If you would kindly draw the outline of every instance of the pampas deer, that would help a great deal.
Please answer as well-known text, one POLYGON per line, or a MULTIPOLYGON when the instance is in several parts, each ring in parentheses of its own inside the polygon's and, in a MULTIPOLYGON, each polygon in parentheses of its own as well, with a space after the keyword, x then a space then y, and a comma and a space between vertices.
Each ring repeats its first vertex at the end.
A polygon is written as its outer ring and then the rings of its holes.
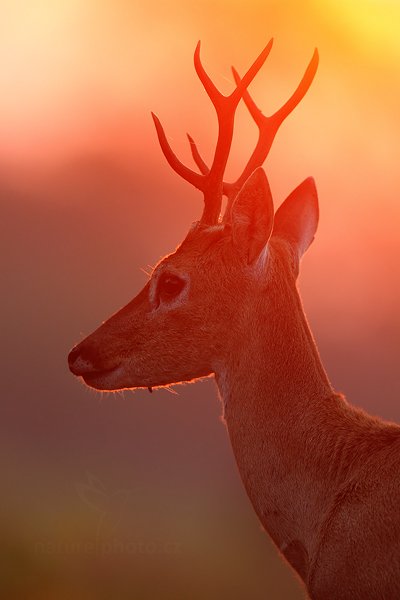
POLYGON ((372 417, 350 406, 330 385, 305 318, 296 285, 300 260, 313 240, 318 221, 317 191, 311 177, 300 184, 274 213, 270 189, 262 166, 279 126, 307 92, 317 69, 318 57, 316 51, 294 95, 271 117, 263 116, 246 89, 268 56, 272 40, 242 79, 234 72, 236 87, 230 96, 221 95, 201 65, 199 45, 195 53, 195 69, 218 114, 219 133, 213 162, 209 169, 192 138, 188 138, 199 173, 183 165, 172 151, 158 118, 153 115, 161 148, 172 168, 204 194, 204 211, 177 250, 160 261, 147 284, 133 300, 72 349, 69 356, 70 370, 92 388, 103 390, 162 386, 214 375, 224 407, 224 417, 241 478, 260 521, 290 565, 298 573, 313 600, 400 599, 400 505, 399 501, 400 427, 372 417), (257 145, 240 177, 233 183, 224 182, 224 173, 232 141, 235 109, 242 98, 260 131, 257 145), (220 217, 223 194, 228 198, 224 217, 220 217))

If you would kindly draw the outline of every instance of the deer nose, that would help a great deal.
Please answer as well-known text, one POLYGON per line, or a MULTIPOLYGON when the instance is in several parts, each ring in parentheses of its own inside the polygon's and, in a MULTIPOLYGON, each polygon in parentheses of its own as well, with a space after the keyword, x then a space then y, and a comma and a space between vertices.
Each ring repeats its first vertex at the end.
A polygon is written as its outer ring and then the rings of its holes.
POLYGON ((68 360, 69 368, 73 374, 78 376, 95 371, 96 371, 95 360, 94 354, 88 346, 81 343, 72 348, 68 356, 68 360))
POLYGON ((74 346, 76 347, 73 347, 68 356, 68 362, 70 367, 72 366, 80 354, 80 350, 78 346, 74 346))

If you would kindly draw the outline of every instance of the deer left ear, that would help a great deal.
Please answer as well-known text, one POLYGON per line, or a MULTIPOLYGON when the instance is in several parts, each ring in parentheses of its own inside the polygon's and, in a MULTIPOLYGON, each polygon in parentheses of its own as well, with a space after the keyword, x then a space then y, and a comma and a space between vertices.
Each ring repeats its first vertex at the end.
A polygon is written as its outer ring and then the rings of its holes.
POLYGON ((259 256, 261 252, 268 242, 272 232, 274 216, 274 210, 271 192, 266 175, 262 168, 257 168, 247 180, 238 194, 232 206, 231 213, 231 222, 233 243, 244 258, 248 264, 252 264, 259 256))
POLYGON ((286 239, 294 245, 300 259, 312 242, 314 238, 318 223, 319 213, 317 192, 313 178, 309 177, 298 186, 287 198, 279 208, 275 215, 273 234, 286 239))

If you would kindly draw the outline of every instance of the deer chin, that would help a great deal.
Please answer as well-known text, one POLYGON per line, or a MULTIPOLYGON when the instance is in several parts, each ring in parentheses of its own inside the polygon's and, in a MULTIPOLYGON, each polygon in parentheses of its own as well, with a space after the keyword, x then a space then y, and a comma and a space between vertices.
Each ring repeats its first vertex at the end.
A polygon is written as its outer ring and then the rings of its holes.
POLYGON ((169 385, 169 381, 166 383, 154 382, 154 380, 146 382, 129 372, 129 369, 126 364, 121 364, 110 369, 96 370, 84 373, 80 373, 80 375, 87 386, 99 391, 103 391, 132 390, 142 388, 152 391, 153 387, 162 387, 165 385, 169 385))
POLYGON ((102 371, 94 371, 82 374, 81 376, 85 383, 88 386, 99 391, 113 391, 129 387, 126 383, 125 370, 122 364, 111 369, 102 371))

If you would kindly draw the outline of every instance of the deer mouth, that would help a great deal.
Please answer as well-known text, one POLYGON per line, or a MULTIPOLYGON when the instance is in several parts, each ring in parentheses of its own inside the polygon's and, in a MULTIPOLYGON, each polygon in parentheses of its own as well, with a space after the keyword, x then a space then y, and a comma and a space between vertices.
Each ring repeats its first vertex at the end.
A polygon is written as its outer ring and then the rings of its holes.
POLYGON ((109 369, 92 371, 80 374, 82 378, 87 385, 92 388, 101 391, 111 391, 120 389, 123 387, 122 382, 122 376, 124 372, 124 366, 120 365, 109 369))

